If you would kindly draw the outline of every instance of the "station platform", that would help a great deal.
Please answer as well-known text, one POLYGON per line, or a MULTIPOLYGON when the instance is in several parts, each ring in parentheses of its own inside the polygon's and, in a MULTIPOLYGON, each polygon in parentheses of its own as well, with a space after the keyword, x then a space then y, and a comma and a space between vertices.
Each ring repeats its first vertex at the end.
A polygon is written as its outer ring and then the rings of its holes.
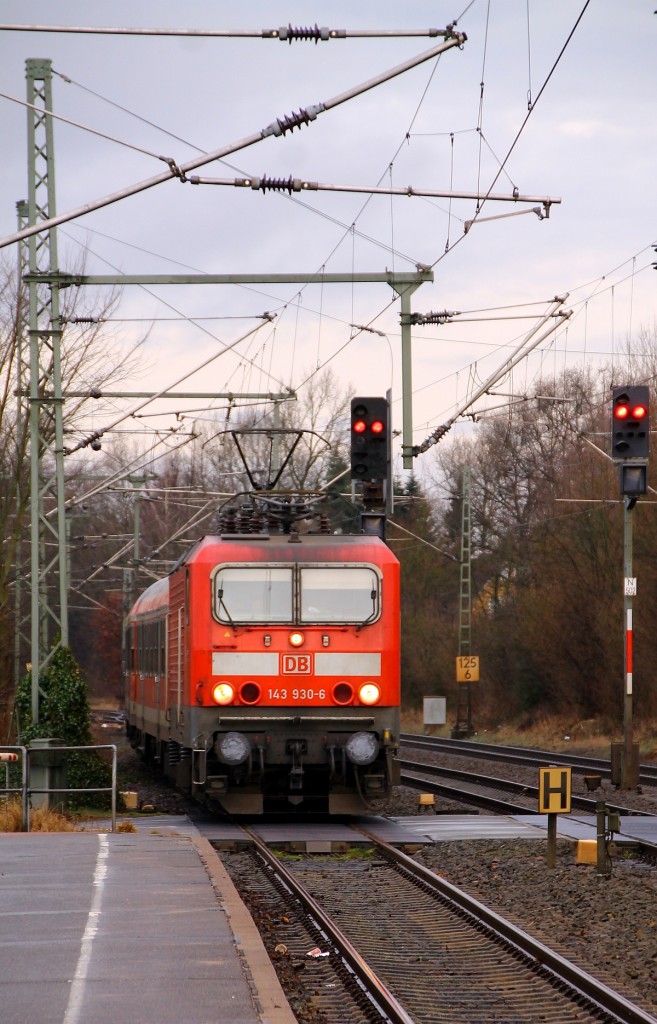
POLYGON ((0 999, 2 1024, 114 1024, 118 1021, 156 1021, 160 1024, 296 1024, 257 931, 215 851, 206 838, 169 827, 158 831, 151 828, 133 833, 0 833, 0 999))

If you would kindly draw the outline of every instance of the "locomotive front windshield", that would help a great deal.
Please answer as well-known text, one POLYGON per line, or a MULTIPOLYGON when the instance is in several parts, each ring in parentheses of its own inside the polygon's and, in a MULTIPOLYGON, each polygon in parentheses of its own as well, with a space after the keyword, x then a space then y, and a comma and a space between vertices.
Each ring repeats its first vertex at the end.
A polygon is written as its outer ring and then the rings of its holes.
POLYGON ((299 621, 303 623, 318 622, 363 622, 375 618, 378 610, 378 579, 371 568, 341 566, 343 567, 307 568, 301 567, 299 574, 299 596, 300 608, 299 621))
POLYGON ((227 622, 233 621, 258 623, 275 622, 291 622, 293 605, 292 568, 273 568, 258 566, 248 567, 223 567, 215 578, 215 612, 220 621, 227 622))
POLYGON ((278 567, 258 565, 221 566, 214 576, 214 615, 223 623, 290 623, 362 623, 374 621, 380 613, 380 591, 379 578, 374 569, 368 566, 306 566, 278 567))

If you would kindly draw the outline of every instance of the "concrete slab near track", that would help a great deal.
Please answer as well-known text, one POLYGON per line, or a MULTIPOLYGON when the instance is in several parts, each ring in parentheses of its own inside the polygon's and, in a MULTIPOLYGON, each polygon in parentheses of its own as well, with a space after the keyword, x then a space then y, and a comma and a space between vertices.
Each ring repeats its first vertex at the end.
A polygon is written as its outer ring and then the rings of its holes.
POLYGON ((392 819, 397 822, 402 822, 420 838, 433 842, 441 842, 476 839, 521 839, 544 838, 544 833, 540 828, 536 828, 529 822, 525 823, 506 816, 474 815, 423 815, 392 819))
MULTIPOLYGON (((367 816, 355 817, 348 821, 330 820, 304 822, 297 820, 250 822, 251 829, 268 844, 294 847, 312 853, 339 852, 340 848, 367 842, 366 836, 358 834, 358 827, 393 845, 408 846, 426 843, 484 838, 493 839, 544 839, 547 826, 547 815, 532 814, 506 815, 466 814, 426 814, 396 817, 367 816)), ((201 815, 192 820, 184 815, 170 816, 160 815, 130 819, 139 831, 154 834, 204 837, 219 848, 244 845, 248 841, 239 825, 229 821, 201 815)), ((637 816, 621 817, 621 832, 614 837, 617 843, 629 845, 637 841, 657 843, 657 816, 637 816)), ((577 813, 557 816, 558 837, 575 840, 596 838, 596 820, 594 816, 577 813)))
POLYGON ((207 1024, 221 1020, 239 1024, 295 1024, 293 1017, 259 935, 217 855, 206 839, 141 830, 136 833, 0 834, 0 915, 3 923, 0 941, 0 999, 2 1024, 113 1024, 122 1020, 155 1020, 160 1024, 207 1024))
MULTIPOLYGON (((614 841, 619 845, 630 845, 639 841, 651 842, 657 845, 657 816, 639 815, 628 815, 621 818, 621 831, 614 834, 614 841)), ((557 830, 559 837, 576 840, 585 839, 595 839, 597 834, 597 824, 595 816, 582 814, 557 815, 557 830)), ((540 815, 528 816, 514 816, 515 820, 525 823, 530 822, 544 832, 547 828, 547 815, 540 815)))

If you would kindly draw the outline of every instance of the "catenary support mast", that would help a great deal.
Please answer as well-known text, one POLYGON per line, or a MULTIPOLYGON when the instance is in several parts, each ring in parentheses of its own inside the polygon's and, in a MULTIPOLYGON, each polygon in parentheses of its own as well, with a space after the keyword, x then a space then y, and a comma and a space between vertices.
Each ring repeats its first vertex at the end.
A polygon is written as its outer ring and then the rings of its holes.
MULTIPOLYGON (((471 579, 471 477, 469 464, 463 467, 460 578, 458 653, 459 658, 471 656, 471 616, 472 608, 471 579)), ((452 731, 453 737, 470 737, 474 732, 472 718, 472 683, 468 681, 464 683, 457 683, 457 708, 455 725, 452 731)))
MULTIPOLYGON (((57 645, 68 645, 66 534, 64 520, 63 422, 61 367, 61 334, 59 288, 56 281, 47 286, 31 280, 28 286, 28 315, 30 348, 29 397, 31 542, 31 648, 32 718, 35 723, 39 716, 39 676, 54 651, 50 644, 57 638, 57 645), (47 519, 45 513, 55 508, 55 515, 47 519)), ((52 109, 52 83, 51 60, 30 58, 26 63, 28 112, 28 223, 32 226, 55 216, 55 186, 52 118, 45 112, 52 109)), ((29 236, 29 274, 58 273, 56 227, 29 236)))
MULTIPOLYGON (((26 433, 29 427, 29 404, 27 398, 29 391, 29 352, 27 332, 27 312, 26 291, 22 277, 27 273, 29 264, 28 244, 24 241, 18 246, 17 257, 16 326, 15 334, 17 352, 16 357, 16 373, 17 391, 15 435, 18 458, 25 449, 26 433)), ((24 612, 23 604, 24 576, 25 572, 23 539, 21 535, 17 540, 15 549, 14 636, 14 688, 17 689, 23 670, 21 655, 30 642, 24 631, 29 628, 29 621, 24 612)), ((19 471, 17 465, 14 513, 18 520, 30 496, 24 475, 19 471)), ((16 204, 18 230, 22 229, 28 222, 28 204, 24 199, 16 204)))

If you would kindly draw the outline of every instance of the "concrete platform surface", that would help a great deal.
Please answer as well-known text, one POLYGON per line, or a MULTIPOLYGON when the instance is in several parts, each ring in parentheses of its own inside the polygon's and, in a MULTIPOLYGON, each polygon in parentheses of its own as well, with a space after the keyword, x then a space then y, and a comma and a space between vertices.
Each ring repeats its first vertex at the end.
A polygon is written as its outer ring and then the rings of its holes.
POLYGON ((204 837, 142 833, 0 834, 0 1020, 5 1024, 114 1024, 118 1021, 156 1021, 160 1024, 291 1024, 295 1021, 257 931, 215 851, 204 837))

